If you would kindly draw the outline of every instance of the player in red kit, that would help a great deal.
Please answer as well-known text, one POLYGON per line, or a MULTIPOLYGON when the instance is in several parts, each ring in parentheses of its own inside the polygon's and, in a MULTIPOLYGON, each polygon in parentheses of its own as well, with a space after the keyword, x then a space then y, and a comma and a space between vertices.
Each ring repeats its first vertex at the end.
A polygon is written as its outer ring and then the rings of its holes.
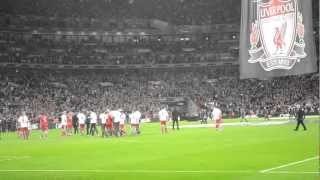
POLYGON ((113 118, 112 114, 110 110, 107 110, 106 115, 107 113, 106 125, 105 123, 106 127, 106 136, 112 136, 113 130, 113 118))
POLYGON ((41 132, 41 139, 47 139, 48 137, 48 117, 44 114, 46 113, 42 112, 39 117, 39 125, 41 132))
POLYGON ((67 134, 68 136, 72 135, 72 121, 73 113, 71 112, 70 111, 67 115, 67 134))

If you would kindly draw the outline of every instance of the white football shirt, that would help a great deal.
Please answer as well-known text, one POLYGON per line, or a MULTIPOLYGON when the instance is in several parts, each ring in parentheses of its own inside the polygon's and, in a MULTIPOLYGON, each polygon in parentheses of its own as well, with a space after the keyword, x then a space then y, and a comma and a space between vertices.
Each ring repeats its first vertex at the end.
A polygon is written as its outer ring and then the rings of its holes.
POLYGON ((169 115, 167 111, 165 110, 167 109, 163 109, 159 111, 159 120, 162 121, 167 121, 169 119, 169 115))
POLYGON ((121 113, 120 118, 120 124, 123 124, 121 125, 125 124, 126 116, 126 114, 125 113, 121 113))
POLYGON ((62 114, 64 115, 61 115, 61 125, 65 125, 63 126, 67 125, 67 118, 66 114, 62 114))
POLYGON ((106 122, 106 117, 107 117, 105 113, 101 113, 99 116, 101 123, 101 124, 105 124, 106 122))
POLYGON ((25 114, 24 116, 20 116, 18 119, 19 124, 20 122, 20 127, 24 128, 28 127, 28 123, 29 121, 27 116, 25 114))
POLYGON ((79 124, 85 124, 85 122, 86 116, 82 113, 78 113, 77 118, 78 116, 79 124))
POLYGON ((119 111, 112 111, 112 113, 111 113, 113 118, 113 122, 117 123, 120 122, 121 116, 121 112, 119 111))
POLYGON ((96 123, 97 123, 97 114, 94 112, 90 112, 90 122, 91 124, 96 123))
POLYGON ((222 116, 222 111, 218 108, 213 108, 212 115, 213 119, 216 120, 220 119, 222 116))

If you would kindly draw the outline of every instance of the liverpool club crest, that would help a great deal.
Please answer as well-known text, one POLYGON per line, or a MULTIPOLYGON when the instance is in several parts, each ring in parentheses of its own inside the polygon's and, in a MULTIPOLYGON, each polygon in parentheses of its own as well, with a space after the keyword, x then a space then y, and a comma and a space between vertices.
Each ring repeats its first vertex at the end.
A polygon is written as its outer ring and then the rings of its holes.
POLYGON ((277 69, 284 69, 288 70, 294 67, 295 64, 307 56, 304 50, 305 46, 304 39, 304 32, 303 17, 297 5, 297 0, 253 0, 253 2, 257 4, 257 17, 251 25, 250 42, 251 46, 249 53, 251 57, 248 61, 250 63, 260 63, 261 67, 266 71, 271 71, 277 69))

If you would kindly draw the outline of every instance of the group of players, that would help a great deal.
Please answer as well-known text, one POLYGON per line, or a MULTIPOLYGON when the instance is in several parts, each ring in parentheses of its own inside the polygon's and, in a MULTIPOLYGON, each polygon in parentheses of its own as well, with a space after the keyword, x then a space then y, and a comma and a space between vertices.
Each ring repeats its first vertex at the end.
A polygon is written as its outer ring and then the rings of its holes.
MULTIPOLYGON (((80 129, 80 135, 84 135, 85 126, 87 130, 87 135, 94 135, 98 134, 97 125, 100 119, 101 132, 101 136, 104 137, 115 135, 116 136, 122 136, 126 134, 125 123, 127 119, 127 115, 123 111, 122 109, 112 111, 108 110, 99 114, 99 116, 93 111, 88 111, 87 115, 81 112, 75 113, 69 112, 67 113, 66 111, 62 113, 60 126, 62 130, 61 135, 63 136, 72 134, 72 129, 74 130, 74 134, 77 134, 80 129)), ((139 126, 141 117, 141 113, 138 111, 134 111, 129 116, 132 130, 132 134, 139 134, 140 132, 139 126)))
MULTIPOLYGON (((108 110, 99 114, 99 116, 93 111, 88 111, 87 113, 81 112, 76 113, 63 111, 60 120, 58 126, 61 130, 61 136, 69 136, 73 134, 78 134, 85 135, 85 127, 87 130, 87 135, 98 135, 97 125, 99 120, 101 128, 101 137, 116 136, 122 136, 126 135, 125 122, 127 119, 127 115, 120 108, 119 110, 108 110)), ((28 139, 30 135, 31 128, 31 123, 25 112, 22 112, 21 116, 19 116, 17 123, 17 128, 19 136, 23 139, 28 139)), ((140 134, 140 124, 142 115, 139 111, 135 111, 129 114, 129 118, 131 127, 131 132, 134 136, 140 134)), ((39 129, 41 130, 41 139, 48 139, 49 122, 48 117, 43 111, 38 118, 39 129)))
MULTIPOLYGON (((121 109, 115 110, 109 110, 109 109, 104 112, 100 113, 99 116, 92 110, 85 113, 85 111, 75 113, 69 112, 64 111, 60 117, 59 125, 58 126, 61 130, 61 136, 69 136, 73 134, 90 135, 98 135, 97 127, 99 122, 101 129, 101 136, 104 137, 115 136, 117 137, 126 135, 126 130, 125 125, 128 119, 131 129, 131 135, 137 135, 141 133, 140 129, 140 125, 142 116, 141 112, 135 111, 128 115, 121 109)), ((167 122, 171 119, 173 123, 173 130, 176 126, 179 131, 180 114, 174 109, 170 115, 166 108, 162 108, 159 112, 158 115, 160 123, 160 129, 162 134, 168 133, 167 122)), ((25 112, 22 112, 21 116, 18 119, 17 124, 18 133, 21 138, 25 140, 29 138, 31 129, 31 123, 25 112)), ((41 131, 41 139, 47 139, 48 137, 49 123, 48 116, 43 112, 38 116, 39 128, 41 131)), ((217 131, 222 129, 222 111, 218 108, 214 107, 211 114, 216 126, 217 131)))
MULTIPOLYGON (((86 130, 86 135, 98 135, 97 124, 98 126, 98 119, 101 129, 101 136, 104 137, 115 136, 117 137, 126 135, 126 128, 125 124, 128 119, 129 121, 132 135, 137 135, 141 133, 140 126, 142 115, 139 111, 134 111, 128 115, 121 109, 116 110, 108 110, 99 114, 99 116, 93 111, 72 113, 64 111, 60 117, 59 126, 61 129, 61 136, 69 136, 73 134, 79 134, 84 135, 86 130)), ((165 134, 168 132, 167 127, 167 122, 171 119, 173 123, 173 130, 177 125, 177 129, 179 129, 180 114, 174 109, 170 115, 166 108, 162 108, 158 114, 160 125, 161 133, 165 134)), ((17 124, 18 133, 21 138, 25 140, 29 138, 31 129, 31 122, 24 111, 18 119, 17 124)), ((289 120, 291 116, 295 116, 297 121, 296 132, 301 124, 306 131, 307 129, 304 123, 305 115, 303 106, 298 105, 295 109, 291 109, 289 120)), ((38 118, 39 128, 41 131, 41 139, 47 139, 48 137, 49 122, 48 117, 45 113, 41 113, 38 118)), ((213 121, 217 130, 222 130, 222 111, 214 105, 210 114, 211 118, 213 121)), ((241 122, 245 117, 245 111, 241 109, 241 122)))

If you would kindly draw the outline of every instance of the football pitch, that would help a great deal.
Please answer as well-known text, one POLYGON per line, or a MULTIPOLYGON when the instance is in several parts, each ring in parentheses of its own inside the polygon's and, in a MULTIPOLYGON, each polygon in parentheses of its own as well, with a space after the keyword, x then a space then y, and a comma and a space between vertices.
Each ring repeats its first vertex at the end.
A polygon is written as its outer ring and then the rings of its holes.
POLYGON ((18 139, 16 133, 10 133, 2 137, 0 141, 0 180, 21 179, 35 180, 40 179, 56 180, 64 179, 81 180, 106 179, 110 180, 114 179, 163 180, 173 179, 244 180, 316 180, 320 179, 319 168, 319 123, 307 123, 308 131, 293 131, 295 124, 291 124, 271 126, 235 126, 225 127, 223 131, 217 131, 212 128, 183 128, 178 131, 169 130, 169 134, 161 135, 158 123, 144 123, 141 128, 142 132, 141 136, 133 136, 105 138, 79 135, 61 138, 59 130, 50 130, 48 140, 40 140, 39 131, 33 131, 30 140, 26 141, 18 139))

